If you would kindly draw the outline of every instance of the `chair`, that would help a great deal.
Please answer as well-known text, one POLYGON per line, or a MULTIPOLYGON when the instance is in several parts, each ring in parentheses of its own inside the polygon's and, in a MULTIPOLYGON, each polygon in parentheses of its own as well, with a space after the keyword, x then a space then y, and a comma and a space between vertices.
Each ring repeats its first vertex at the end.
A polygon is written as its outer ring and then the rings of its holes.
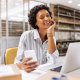
POLYGON ((5 55, 5 62, 6 66, 8 64, 13 64, 14 62, 14 60, 16 56, 18 47, 12 47, 14 48, 10 48, 6 50, 5 55))

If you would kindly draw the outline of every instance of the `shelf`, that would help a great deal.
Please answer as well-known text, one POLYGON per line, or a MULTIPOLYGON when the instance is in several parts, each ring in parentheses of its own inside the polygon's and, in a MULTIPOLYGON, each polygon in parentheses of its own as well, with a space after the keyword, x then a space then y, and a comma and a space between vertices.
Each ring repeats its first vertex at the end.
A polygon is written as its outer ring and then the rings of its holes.
POLYGON ((74 10, 74 8, 68 7, 65 6, 60 4, 56 4, 55 7, 56 8, 60 7, 59 8, 59 9, 63 9, 73 12, 74 10))
POLYGON ((55 19, 57 26, 56 24, 57 28, 55 28, 55 36, 57 40, 56 43, 57 41, 58 52, 59 50, 59 55, 62 56, 66 54, 67 48, 69 43, 74 42, 80 42, 80 14, 80 10, 79 10, 65 6, 64 5, 56 4, 57 5, 53 5, 52 12, 53 12, 53 16, 55 19), (65 45, 63 49, 63 47, 64 43, 65 45), (78 38, 79 40, 77 40, 78 38))
POLYGON ((59 56, 65 56, 67 54, 65 53, 59 53, 59 56))
MULTIPOLYGON (((80 23, 76 23, 64 22, 60 22, 59 20, 59 23, 65 24, 69 24, 74 25, 75 24, 76 25, 80 25, 80 23)), ((57 23, 58 23, 58 22, 57 21, 57 23)))
POLYGON ((60 13, 58 13, 58 15, 66 17, 69 17, 74 18, 74 16, 67 15, 60 13))
POLYGON ((80 32, 80 30, 75 30, 75 32, 80 32))
POLYGON ((75 25, 80 25, 80 23, 75 23, 75 25))
POLYGON ((57 48, 58 50, 67 49, 69 48, 57 48))
MULTIPOLYGON (((59 20, 59 23, 64 24, 68 24, 75 25, 73 24, 77 25, 80 25, 80 23, 76 23, 64 22, 60 22, 59 20)), ((56 23, 58 23, 57 21, 56 23)))
MULTIPOLYGON (((64 22, 60 22, 59 20, 59 23, 65 24, 69 24, 74 25, 76 23, 64 22)), ((58 23, 58 22, 57 21, 57 23, 58 23)))
MULTIPOLYGON (((63 31, 70 32, 74 32, 74 30, 66 29, 55 29, 55 31, 59 31, 62 32, 60 31, 65 32, 63 31)), ((77 32, 79 32, 78 30, 77 32)))
POLYGON ((80 40, 58 40, 55 42, 80 42, 80 40))
POLYGON ((80 19, 80 17, 77 17, 64 14, 60 13, 57 14, 60 16, 69 17, 77 19, 80 19))
POLYGON ((75 19, 80 19, 80 17, 75 17, 75 19))

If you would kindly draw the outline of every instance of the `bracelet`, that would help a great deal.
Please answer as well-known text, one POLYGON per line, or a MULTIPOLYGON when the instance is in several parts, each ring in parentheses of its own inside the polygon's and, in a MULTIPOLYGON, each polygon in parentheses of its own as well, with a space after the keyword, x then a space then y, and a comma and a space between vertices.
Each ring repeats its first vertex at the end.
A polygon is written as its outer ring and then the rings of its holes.
POLYGON ((47 37, 53 37, 55 35, 51 33, 47 33, 47 37))

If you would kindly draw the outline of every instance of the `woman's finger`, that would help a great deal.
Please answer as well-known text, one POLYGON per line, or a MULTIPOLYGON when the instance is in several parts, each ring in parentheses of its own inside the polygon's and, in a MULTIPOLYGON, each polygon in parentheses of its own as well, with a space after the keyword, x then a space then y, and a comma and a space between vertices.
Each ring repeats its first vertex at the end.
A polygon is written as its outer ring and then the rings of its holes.
POLYGON ((38 62, 34 62, 27 64, 31 67, 36 66, 34 65, 39 65, 38 62))
POLYGON ((30 67, 23 69, 27 72, 30 72, 36 70, 35 68, 39 66, 37 65, 33 66, 35 67, 30 67))
POLYGON ((27 62, 33 59, 31 58, 25 58, 24 60, 23 58, 22 64, 27 65, 27 62))

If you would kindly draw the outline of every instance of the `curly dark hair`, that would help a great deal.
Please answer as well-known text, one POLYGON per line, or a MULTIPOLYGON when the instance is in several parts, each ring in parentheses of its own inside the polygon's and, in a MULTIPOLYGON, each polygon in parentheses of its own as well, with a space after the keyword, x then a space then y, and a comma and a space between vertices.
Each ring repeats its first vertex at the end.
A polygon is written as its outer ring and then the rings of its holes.
POLYGON ((28 15, 28 20, 30 25, 35 29, 39 29, 39 27, 35 25, 36 23, 36 15, 38 12, 39 11, 43 9, 47 10, 49 13, 51 18, 52 18, 51 13, 48 6, 41 4, 42 5, 37 5, 31 9, 29 14, 28 15))

